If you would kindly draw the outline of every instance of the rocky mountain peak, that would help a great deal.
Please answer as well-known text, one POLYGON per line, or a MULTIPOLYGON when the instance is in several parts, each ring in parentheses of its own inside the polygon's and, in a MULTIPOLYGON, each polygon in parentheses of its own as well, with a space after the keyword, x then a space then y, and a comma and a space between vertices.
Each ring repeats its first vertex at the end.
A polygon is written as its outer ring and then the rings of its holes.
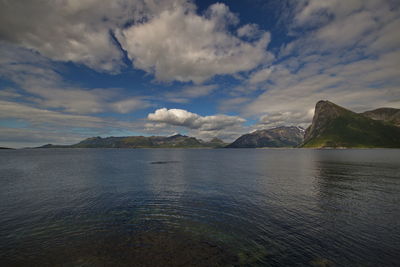
POLYGON ((315 110, 313 120, 311 125, 306 129, 304 139, 304 143, 311 139, 318 136, 323 127, 330 121, 335 118, 347 113, 353 113, 353 112, 331 102, 327 100, 321 100, 316 103, 315 110))
POLYGON ((294 126, 282 126, 274 128, 263 130, 258 130, 248 134, 243 135, 226 147, 231 148, 250 148, 273 147, 295 147, 299 145, 303 140, 303 136, 304 130, 302 132, 302 128, 294 126))

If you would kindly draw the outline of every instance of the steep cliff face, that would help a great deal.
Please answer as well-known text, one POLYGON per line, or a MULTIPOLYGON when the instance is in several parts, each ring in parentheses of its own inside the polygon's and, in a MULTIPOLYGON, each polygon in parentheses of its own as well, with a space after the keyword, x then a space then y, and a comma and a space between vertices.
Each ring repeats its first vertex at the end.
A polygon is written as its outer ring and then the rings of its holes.
POLYGON ((311 126, 307 128, 302 146, 305 147, 400 147, 400 128, 389 122, 384 120, 372 119, 368 115, 356 113, 328 101, 320 101, 316 104, 314 116, 311 126))
POLYGON ((251 148, 274 147, 295 147, 299 145, 303 140, 304 133, 304 129, 300 127, 286 127, 284 126, 266 130, 259 130, 252 133, 247 134, 243 135, 236 140, 226 147, 230 148, 251 148))
POLYGON ((306 143, 313 139, 318 137, 322 133, 323 133, 327 125, 333 120, 341 116, 351 115, 351 111, 344 108, 329 101, 324 101, 322 100, 316 103, 315 110, 313 120, 311 125, 306 129, 304 137, 304 143, 306 143))

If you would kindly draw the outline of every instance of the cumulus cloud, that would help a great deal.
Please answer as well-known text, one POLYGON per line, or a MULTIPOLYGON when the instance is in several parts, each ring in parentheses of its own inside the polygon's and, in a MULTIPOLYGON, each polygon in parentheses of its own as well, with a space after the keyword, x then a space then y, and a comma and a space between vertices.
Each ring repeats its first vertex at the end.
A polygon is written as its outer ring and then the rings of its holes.
POLYGON ((122 60, 123 54, 115 43, 112 33, 127 24, 149 19, 163 10, 179 5, 190 7, 194 5, 185 0, 119 0, 113 1, 91 0, 71 0, 49 1, 33 0, 29 1, 17 0, 6 0, 0 2, 0 39, 35 50, 45 56, 55 60, 70 61, 83 64, 98 71, 117 72, 125 65, 122 60))
POLYGON ((135 67, 154 74, 157 80, 164 81, 171 81, 175 80, 183 82, 192 81, 196 83, 201 83, 216 75, 232 74, 253 69, 263 62, 272 57, 266 50, 270 37, 269 33, 265 32, 255 41, 247 42, 228 32, 224 26, 237 23, 237 19, 224 4, 219 3, 209 7, 204 16, 197 15, 194 11, 181 6, 171 10, 167 10, 145 23, 139 23, 121 31, 117 34, 117 38, 127 52, 135 67))
POLYGON ((212 131, 219 130, 235 126, 242 124, 245 120, 237 116, 218 115, 208 116, 201 116, 197 114, 184 110, 180 109, 169 109, 163 108, 157 110, 153 113, 148 114, 147 119, 152 122, 163 123, 169 125, 180 126, 185 127, 191 129, 198 129, 204 131, 212 131))
POLYGON ((33 0, 28 2, 20 0, 5 0, 0 3, 0 40, 34 50, 53 60, 72 62, 85 65, 95 70, 116 73, 125 67, 124 54, 120 47, 127 52, 135 67, 155 75, 157 80, 164 81, 178 80, 183 82, 192 81, 200 83, 218 74, 233 74, 237 72, 251 70, 271 55, 264 51, 270 40, 269 34, 258 31, 258 36, 250 42, 243 41, 240 36, 254 36, 256 25, 249 25, 239 31, 239 37, 231 34, 228 28, 239 23, 239 19, 225 4, 219 3, 213 4, 201 15, 196 14, 196 5, 191 0, 119 0, 115 1, 87 0, 78 1, 74 0, 49 1, 33 0))

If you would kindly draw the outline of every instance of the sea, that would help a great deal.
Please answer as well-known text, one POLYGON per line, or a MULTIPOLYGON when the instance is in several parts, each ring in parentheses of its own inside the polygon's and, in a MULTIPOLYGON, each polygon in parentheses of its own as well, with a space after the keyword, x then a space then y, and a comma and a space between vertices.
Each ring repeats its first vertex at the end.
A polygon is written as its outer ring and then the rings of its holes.
POLYGON ((25 149, 0 151, 0 266, 400 266, 400 149, 341 149, 337 150, 299 149, 68 149, 25 149))

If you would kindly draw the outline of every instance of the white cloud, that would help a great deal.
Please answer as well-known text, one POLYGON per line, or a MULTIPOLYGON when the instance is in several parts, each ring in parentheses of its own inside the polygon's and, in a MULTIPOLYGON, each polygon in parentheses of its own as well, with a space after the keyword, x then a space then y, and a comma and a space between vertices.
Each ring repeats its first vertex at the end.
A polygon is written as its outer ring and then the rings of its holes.
POLYGON ((116 73, 126 66, 123 59, 124 55, 117 41, 126 50, 135 67, 155 75, 158 81, 171 81, 175 80, 185 82, 192 81, 200 83, 216 75, 231 74, 251 70, 264 61, 272 57, 266 50, 270 37, 269 33, 259 31, 254 24, 246 26, 239 31, 239 36, 233 35, 228 27, 238 25, 239 19, 225 4, 217 3, 212 5, 201 15, 196 14, 196 5, 190 0, 119 0, 113 1, 91 0, 30 1, 16 0, 0 1, 0 37, 4 41, 37 51, 44 56, 56 61, 69 61, 87 66, 98 71, 116 73), (243 41, 240 36, 252 36, 251 41, 243 41))
POLYGON ((327 17, 331 16, 342 17, 347 16, 357 10, 361 9, 366 2, 374 2, 367 0, 346 0, 348 1, 334 0, 325 1, 317 0, 308 0, 304 1, 300 1, 296 4, 298 4, 299 13, 298 11, 295 16, 294 21, 297 25, 303 26, 307 24, 314 26, 319 23, 327 22, 327 17))
POLYGON ((237 31, 237 35, 240 37, 255 38, 259 37, 260 33, 261 35, 263 31, 260 30, 258 25, 256 24, 246 24, 238 29, 237 31))
POLYGON ((254 84, 266 81, 269 77, 270 76, 273 69, 272 67, 268 67, 270 68, 265 68, 257 71, 251 74, 249 78, 249 82, 250 84, 254 84))
POLYGON ((318 30, 316 34, 316 37, 324 42, 325 47, 335 48, 339 47, 352 45, 360 40, 364 34, 373 30, 377 27, 377 25, 372 14, 369 12, 360 12, 353 15, 340 20, 337 20, 318 30))
POLYGON ((154 74, 157 80, 164 81, 170 81, 175 80, 185 82, 192 81, 196 83, 200 83, 216 75, 231 74, 252 69, 272 56, 265 50, 270 40, 269 32, 262 34, 260 38, 252 42, 246 42, 231 34, 225 29, 225 25, 235 23, 235 17, 224 4, 215 4, 210 6, 205 16, 201 16, 183 7, 178 7, 173 10, 166 10, 146 23, 136 24, 131 27, 120 32, 116 36, 127 52, 135 67, 154 74))
POLYGON ((369 45, 368 50, 375 54, 380 52, 381 51, 395 50, 399 48, 400 46, 400 31, 397 29, 400 29, 400 18, 397 18, 392 20, 382 27, 377 33, 376 37, 375 37, 373 42, 369 45))
POLYGON ((50 1, 32 0, 28 1, 18 0, 5 0, 0 2, 0 35, 3 40, 33 49, 54 60, 69 61, 83 64, 98 71, 117 72, 124 66, 122 59, 123 54, 115 44, 110 33, 123 27, 126 23, 146 20, 166 9, 179 5, 189 7, 194 6, 186 0, 117 0, 113 1, 93 0, 70 0, 50 1))
POLYGON ((220 130, 242 124, 245 120, 237 116, 218 115, 208 116, 203 116, 180 109, 169 109, 163 108, 157 110, 153 113, 148 114, 147 120, 154 122, 177 126, 182 126, 191 129, 198 129, 204 131, 213 131, 220 130))
POLYGON ((235 25, 239 23, 239 18, 234 14, 230 11, 228 6, 222 3, 216 3, 212 5, 206 10, 206 17, 210 20, 215 22, 216 27, 217 27, 222 30, 224 30, 227 26, 231 25, 235 25))

